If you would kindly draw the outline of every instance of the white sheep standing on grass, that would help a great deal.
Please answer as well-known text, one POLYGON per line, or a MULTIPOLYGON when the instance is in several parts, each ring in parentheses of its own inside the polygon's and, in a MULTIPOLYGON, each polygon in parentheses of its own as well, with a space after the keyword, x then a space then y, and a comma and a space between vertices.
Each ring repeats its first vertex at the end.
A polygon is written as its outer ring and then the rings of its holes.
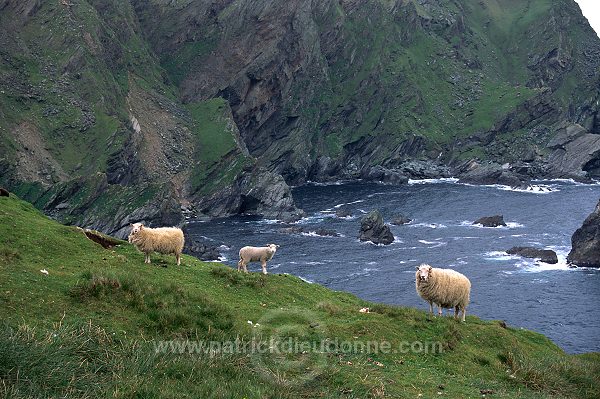
POLYGON ((248 274, 247 264, 251 262, 256 262, 260 261, 262 268, 262 273, 267 275, 266 265, 267 261, 271 260, 275 253, 279 245, 273 244, 268 244, 263 247, 258 247, 246 246, 240 249, 239 254, 240 259, 238 262, 238 271, 242 270, 248 274))
POLYGON ((466 310, 470 297, 471 284, 468 278, 462 274, 453 270, 436 268, 426 264, 423 264, 417 267, 416 276, 416 290, 420 297, 427 301, 430 306, 430 313, 433 314, 433 304, 438 305, 438 314, 442 316, 442 308, 454 308, 454 319, 458 317, 460 311, 462 311, 462 320, 464 323, 466 316, 466 310))
POLYGON ((151 228, 145 226, 141 223, 136 223, 131 225, 132 229, 128 239, 130 243, 136 246, 136 248, 145 254, 145 263, 150 264, 150 253, 155 252, 163 254, 175 254, 177 261, 177 265, 180 265, 180 260, 184 245, 184 236, 183 231, 179 228, 173 227, 151 228))

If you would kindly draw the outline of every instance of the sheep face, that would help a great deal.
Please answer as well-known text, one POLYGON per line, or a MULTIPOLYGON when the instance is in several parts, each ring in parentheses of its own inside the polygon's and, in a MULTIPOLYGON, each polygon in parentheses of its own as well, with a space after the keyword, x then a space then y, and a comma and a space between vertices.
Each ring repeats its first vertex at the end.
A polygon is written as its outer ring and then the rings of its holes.
POLYGON ((417 275, 419 280, 423 282, 426 282, 431 276, 433 267, 425 264, 421 264, 417 269, 417 275))
POLYGON ((131 225, 132 229, 130 235, 134 235, 139 233, 143 228, 144 227, 142 223, 136 223, 131 225))

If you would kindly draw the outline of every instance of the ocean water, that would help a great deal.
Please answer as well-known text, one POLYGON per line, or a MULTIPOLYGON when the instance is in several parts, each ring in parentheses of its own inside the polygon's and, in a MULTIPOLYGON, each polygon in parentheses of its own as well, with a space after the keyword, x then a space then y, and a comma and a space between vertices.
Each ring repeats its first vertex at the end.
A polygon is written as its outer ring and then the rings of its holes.
MULTIPOLYGON (((275 220, 267 220, 254 217, 236 217, 190 223, 190 235, 207 237, 216 245, 220 245, 226 264, 236 268, 239 248, 245 245, 261 246, 273 242, 282 246, 268 265, 268 272, 295 274, 309 283, 321 284, 334 290, 347 291, 365 299, 385 303, 428 309, 428 304, 417 296, 414 285, 414 268, 424 262, 437 267, 452 268, 468 276, 472 283, 471 302, 467 313, 484 319, 505 320, 510 326, 527 328, 545 334, 570 354, 600 350, 600 270, 587 268, 571 269, 565 264, 572 234, 600 200, 600 185, 586 185, 565 181, 540 181, 530 190, 515 190, 502 186, 474 186, 459 184, 453 179, 437 180, 411 181, 408 185, 396 186, 357 182, 326 185, 310 184, 294 189, 294 196, 298 205, 306 211, 308 216, 297 223, 309 232, 292 235, 279 231, 287 226, 275 220), (395 214, 402 213, 414 220, 408 225, 390 227, 397 240, 389 246, 378 246, 357 240, 361 215, 378 208, 389 223, 395 214), (505 250, 517 245, 554 249, 558 255, 560 263, 553 265, 505 254, 505 250), (488 228, 471 225, 475 219, 496 214, 503 214, 508 227, 488 228), (334 229, 340 237, 322 237, 310 232, 318 228, 334 229), (351 211, 352 217, 338 218, 334 212, 341 209, 351 211)), ((250 264, 250 271, 260 271, 260 264, 250 264)))

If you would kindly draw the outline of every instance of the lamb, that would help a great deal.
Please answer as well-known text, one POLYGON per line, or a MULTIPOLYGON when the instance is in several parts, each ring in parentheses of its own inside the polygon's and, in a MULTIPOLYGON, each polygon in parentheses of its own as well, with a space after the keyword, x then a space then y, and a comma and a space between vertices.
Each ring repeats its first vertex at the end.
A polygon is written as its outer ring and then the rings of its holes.
POLYGON ((169 228, 150 228, 145 226, 141 223, 136 223, 131 225, 132 229, 127 241, 138 247, 136 248, 145 254, 145 263, 150 264, 150 254, 155 251, 164 254, 175 254, 177 261, 177 265, 180 265, 180 260, 184 245, 184 235, 182 229, 173 227, 169 228))
POLYGON ((267 261, 271 260, 275 253, 279 245, 273 244, 268 244, 264 247, 258 247, 246 246, 240 249, 239 254, 240 259, 238 262, 238 271, 242 270, 247 273, 247 264, 254 261, 260 261, 262 268, 262 273, 267 275, 266 265, 267 261))
POLYGON ((438 305, 438 314, 442 316, 442 308, 454 308, 454 319, 458 317, 460 311, 462 311, 462 320, 464 323, 466 316, 466 308, 469 303, 471 284, 468 278, 462 274, 453 270, 436 268, 426 264, 423 264, 417 267, 416 278, 416 290, 420 297, 427 301, 430 306, 430 313, 433 314, 433 304, 438 305))

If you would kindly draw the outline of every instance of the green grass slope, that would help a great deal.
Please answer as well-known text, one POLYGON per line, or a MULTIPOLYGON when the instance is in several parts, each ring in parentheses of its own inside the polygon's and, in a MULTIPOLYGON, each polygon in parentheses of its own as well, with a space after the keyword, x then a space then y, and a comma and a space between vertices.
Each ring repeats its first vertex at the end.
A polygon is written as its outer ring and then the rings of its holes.
POLYGON ((481 390, 493 390, 492 397, 519 398, 565 397, 594 399, 600 395, 600 356, 596 354, 569 356, 540 334, 470 317, 462 324, 448 318, 430 318, 421 310, 369 303, 347 293, 337 292, 284 275, 241 274, 223 265, 207 263, 185 256, 181 267, 176 267, 172 256, 153 255, 153 265, 144 264, 142 255, 125 242, 113 249, 104 249, 73 227, 63 226, 45 217, 31 205, 14 197, 0 199, 0 397, 16 398, 79 397, 152 398, 271 398, 316 397, 350 398, 383 397, 445 397, 454 398, 481 397, 481 390), (236 351, 226 342, 237 342, 239 347, 254 342, 267 342, 260 352, 236 351), (211 352, 178 345, 213 341, 211 352), (279 344, 289 338, 303 346, 289 353, 279 344), (435 350, 417 350, 436 342, 435 350), (359 313, 361 307, 371 307, 371 313, 359 313), (311 350, 311 344, 326 351, 311 350), (281 353, 267 349, 275 345, 281 353), (357 347, 351 351, 345 342, 357 347))

